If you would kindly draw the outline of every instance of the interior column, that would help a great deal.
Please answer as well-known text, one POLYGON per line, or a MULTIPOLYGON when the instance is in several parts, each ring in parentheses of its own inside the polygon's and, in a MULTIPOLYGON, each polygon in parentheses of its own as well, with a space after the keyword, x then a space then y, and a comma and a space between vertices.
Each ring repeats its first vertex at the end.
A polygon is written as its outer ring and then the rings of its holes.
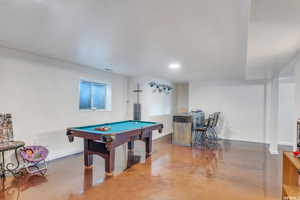
POLYGON ((278 154, 278 118, 279 98, 279 78, 278 73, 274 75, 271 81, 271 104, 270 115, 271 113, 270 120, 270 143, 269 150, 271 154, 278 154))

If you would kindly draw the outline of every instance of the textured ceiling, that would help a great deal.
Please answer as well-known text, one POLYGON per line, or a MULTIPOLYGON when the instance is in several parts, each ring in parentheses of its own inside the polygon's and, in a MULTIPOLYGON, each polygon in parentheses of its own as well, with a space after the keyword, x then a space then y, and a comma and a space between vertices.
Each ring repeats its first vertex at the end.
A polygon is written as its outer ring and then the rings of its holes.
POLYGON ((149 1, 141 0, 36 0, 0 0, 0 46, 23 50, 39 55, 58 59, 90 67, 102 69, 112 66, 114 72, 132 76, 141 75, 154 76, 176 81, 203 80, 225 80, 258 79, 264 77, 264 70, 279 70, 289 63, 298 50, 300 39, 300 0, 252 0, 250 5, 250 0, 228 0, 224 1, 216 0, 153 0, 149 1), (168 65, 173 62, 182 64, 182 68, 174 71, 168 69, 168 65))
POLYGON ((186 81, 194 79, 243 79, 245 72, 247 41, 247 34, 249 1, 241 0, 228 0, 224 1, 216 0, 153 0, 149 1, 133 0, 126 0, 120 1, 110 0, 0 0, 0 45, 32 52, 36 54, 60 59, 84 65, 103 69, 108 66, 112 66, 114 72, 129 75, 148 75, 161 77, 176 81, 186 81), (168 69, 168 64, 173 62, 180 63, 183 67, 175 72, 168 69))
POLYGON ((252 0, 251 14, 249 26, 248 53, 247 54, 247 79, 256 79, 263 78, 266 72, 268 73, 272 71, 278 72, 291 65, 300 48, 300 0, 252 0))

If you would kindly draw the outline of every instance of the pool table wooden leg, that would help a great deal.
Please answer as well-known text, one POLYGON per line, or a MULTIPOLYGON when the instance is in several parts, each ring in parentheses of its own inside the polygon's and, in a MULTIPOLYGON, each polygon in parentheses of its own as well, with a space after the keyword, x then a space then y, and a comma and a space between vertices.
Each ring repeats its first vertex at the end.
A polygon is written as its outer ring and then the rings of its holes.
POLYGON ((88 139, 84 139, 84 161, 85 167, 92 167, 93 163, 93 155, 89 153, 88 148, 89 143, 88 139))
POLYGON ((128 144, 128 150, 133 150, 134 148, 134 141, 129 141, 128 144))
POLYGON ((151 156, 152 148, 152 134, 151 132, 150 136, 144 139, 146 148, 146 158, 147 158, 151 156))
POLYGON ((110 149, 112 150, 108 151, 108 154, 106 159, 105 160, 105 167, 106 175, 111 176, 113 175, 113 173, 115 165, 115 149, 110 149))

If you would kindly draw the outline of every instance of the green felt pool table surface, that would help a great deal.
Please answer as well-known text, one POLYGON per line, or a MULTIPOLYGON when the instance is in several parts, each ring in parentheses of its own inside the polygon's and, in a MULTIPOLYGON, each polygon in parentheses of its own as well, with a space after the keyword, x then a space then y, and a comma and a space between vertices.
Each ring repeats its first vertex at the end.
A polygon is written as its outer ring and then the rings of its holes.
POLYGON ((88 126, 79 127, 69 128, 72 130, 76 131, 80 131, 97 134, 111 134, 120 133, 126 131, 137 129, 141 129, 154 125, 158 124, 154 122, 138 121, 130 120, 128 121, 124 121, 109 123, 100 124, 88 126), (95 129, 101 127, 110 127, 111 129, 107 131, 101 131, 95 129))

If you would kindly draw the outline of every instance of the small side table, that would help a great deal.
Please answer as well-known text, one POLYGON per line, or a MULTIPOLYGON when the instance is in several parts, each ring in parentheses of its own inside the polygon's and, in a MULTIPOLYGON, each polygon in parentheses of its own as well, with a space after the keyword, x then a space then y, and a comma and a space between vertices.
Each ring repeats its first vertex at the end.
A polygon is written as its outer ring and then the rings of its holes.
POLYGON ((13 174, 15 176, 19 174, 18 167, 19 169, 20 163, 18 156, 18 149, 24 147, 25 145, 25 143, 21 141, 11 141, 13 142, 1 143, 0 144, 0 151, 1 155, 0 168, 0 177, 5 177, 7 172, 9 172, 13 174), (12 151, 10 150, 14 150, 16 161, 18 163, 15 163, 11 162, 6 164, 5 161, 5 152, 8 151, 12 151))

